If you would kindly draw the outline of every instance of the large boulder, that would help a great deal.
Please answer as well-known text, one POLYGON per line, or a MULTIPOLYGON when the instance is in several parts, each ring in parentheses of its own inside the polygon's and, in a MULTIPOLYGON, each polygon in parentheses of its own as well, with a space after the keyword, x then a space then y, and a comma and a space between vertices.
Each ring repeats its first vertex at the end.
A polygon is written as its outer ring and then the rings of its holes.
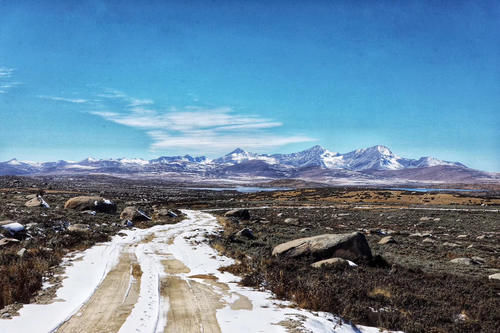
POLYGON ((250 214, 248 210, 249 209, 236 209, 228 211, 223 215, 226 217, 233 217, 245 220, 249 220, 250 218, 250 214))
POLYGON ((129 206, 129 207, 124 208, 120 215, 120 219, 125 220, 129 220, 133 222, 135 222, 151 220, 151 218, 144 213, 133 206, 129 206))
POLYGON ((310 255, 317 259, 325 259, 333 257, 339 257, 347 259, 361 258, 372 259, 371 250, 366 240, 365 236, 360 232, 346 234, 325 234, 317 236, 298 239, 281 244, 275 247, 272 252, 272 256, 293 257, 298 257, 310 255))
POLYGON ((109 200, 98 196, 78 196, 80 197, 75 197, 68 200, 65 204, 64 209, 72 209, 81 211, 88 210, 105 213, 115 213, 117 208, 116 204, 109 200))

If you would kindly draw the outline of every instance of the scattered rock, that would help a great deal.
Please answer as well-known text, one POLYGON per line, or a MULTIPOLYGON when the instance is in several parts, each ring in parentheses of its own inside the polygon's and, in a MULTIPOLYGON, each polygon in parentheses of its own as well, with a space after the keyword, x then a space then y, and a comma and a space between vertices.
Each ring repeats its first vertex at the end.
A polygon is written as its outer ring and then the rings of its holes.
POLYGON ((372 258, 371 250, 364 235, 358 232, 348 234, 325 234, 317 236, 297 239, 289 242, 283 243, 275 247, 272 252, 273 256, 297 257, 311 255, 319 259, 325 259, 333 257, 347 257, 347 259, 355 257, 372 258))
POLYGON ((88 225, 84 224, 73 224, 68 227, 68 231, 75 232, 89 232, 90 230, 88 225))
POLYGON ((466 238, 469 236, 467 235, 459 235, 455 238, 462 239, 466 238))
POLYGON ((489 278, 491 280, 500 280, 500 273, 494 273, 496 274, 489 275, 488 279, 489 278))
POLYGON ((443 246, 452 247, 458 247, 461 245, 454 243, 450 242, 446 242, 442 244, 443 246))
POLYGON ((36 197, 26 202, 25 205, 27 207, 40 207, 41 205, 41 203, 39 199, 37 198, 39 197, 36 197))
POLYGON ((470 258, 478 264, 485 264, 486 262, 486 260, 480 257, 474 256, 475 257, 470 258))
POLYGON ((431 217, 425 216, 423 217, 422 218, 421 216, 420 221, 428 221, 432 219, 431 217))
POLYGON ((387 244, 396 243, 396 242, 393 238, 392 236, 388 236, 384 237, 377 243, 383 245, 387 244))
POLYGON ((13 234, 21 232, 25 230, 25 227, 21 224, 17 222, 9 221, 8 221, 9 223, 4 224, 0 223, 1 227, 5 229, 11 233, 9 234, 13 234))
POLYGON ((3 246, 9 244, 15 243, 19 243, 20 241, 16 239, 12 238, 4 238, 0 239, 0 246, 3 246))
POLYGON ((109 200, 98 196, 78 196, 80 197, 75 197, 68 200, 65 204, 64 209, 72 209, 81 211, 88 210, 92 210, 97 212, 108 213, 116 213, 116 204, 109 200))
POLYGON ((422 240, 422 243, 434 243, 435 241, 431 238, 424 238, 426 239, 422 240))
POLYGON ((168 209, 163 208, 158 210, 153 214, 153 220, 162 220, 163 218, 172 217, 178 217, 178 214, 168 209))
POLYGON ((327 266, 336 269, 343 269, 349 267, 349 264, 347 260, 340 258, 331 258, 329 259, 322 260, 314 263, 310 265, 312 266, 310 267, 316 268, 320 268, 324 266, 327 266))
POLYGON ((133 222, 136 222, 150 220, 152 219, 144 213, 133 206, 129 206, 129 207, 124 208, 120 215, 120 218, 123 219, 129 220, 133 222))
POLYGON ((94 216, 96 215, 96 211, 90 210, 85 210, 80 213, 85 214, 86 214, 94 216))
POLYGON ((288 224, 297 225, 299 224, 299 220, 296 218, 286 218, 284 221, 284 223, 288 224))
POLYGON ((21 248, 23 249, 20 249, 17 253, 18 256, 22 258, 24 255, 26 251, 26 248, 21 248))
MULTIPOLYGON (((450 262, 458 264, 467 265, 479 265, 483 263, 472 258, 454 258, 456 259, 452 259, 450 262)), ((484 260, 480 258, 478 259, 481 259, 484 263, 484 260)))
POLYGON ((476 239, 481 240, 485 239, 486 237, 486 235, 479 235, 481 236, 477 236, 476 239))
POLYGON ((245 220, 249 220, 250 218, 250 214, 248 210, 246 209, 235 209, 229 211, 224 214, 225 217, 232 217, 239 218, 245 220))
POLYGON ((250 239, 256 239, 256 238, 252 230, 248 228, 243 228, 243 229, 237 232, 236 235, 238 237, 244 237, 250 239))

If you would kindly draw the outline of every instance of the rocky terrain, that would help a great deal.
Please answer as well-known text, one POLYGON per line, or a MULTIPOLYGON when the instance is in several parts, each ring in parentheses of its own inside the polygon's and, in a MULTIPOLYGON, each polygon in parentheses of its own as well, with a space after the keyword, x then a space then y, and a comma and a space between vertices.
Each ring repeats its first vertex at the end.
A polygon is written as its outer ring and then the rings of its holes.
POLYGON ((277 297, 293 301, 297 306, 332 313, 359 324, 410 332, 495 332, 500 318, 499 250, 500 230, 499 219, 500 197, 498 189, 470 192, 418 192, 364 188, 307 187, 307 183, 294 181, 299 188, 282 191, 247 193, 190 189, 178 183, 162 180, 135 180, 102 176, 81 176, 0 177, 0 268, 1 272, 0 317, 6 320, 17 314, 23 303, 51 303, 59 286, 62 258, 76 250, 82 250, 109 239, 123 230, 175 223, 183 219, 178 209, 191 209, 216 214, 224 230, 211 236, 211 246, 221 253, 236 259, 236 264, 222 269, 241 276, 243 285, 272 290, 277 297), (52 287, 41 289, 48 282, 52 287))

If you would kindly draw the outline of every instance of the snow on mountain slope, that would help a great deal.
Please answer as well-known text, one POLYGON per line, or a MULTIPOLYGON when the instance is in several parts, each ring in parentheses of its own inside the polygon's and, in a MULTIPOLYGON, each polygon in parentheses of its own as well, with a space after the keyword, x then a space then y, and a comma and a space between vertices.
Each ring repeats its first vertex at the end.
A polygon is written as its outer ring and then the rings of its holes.
POLYGON ((394 154, 385 146, 378 145, 372 147, 356 150, 343 155, 344 164, 344 168, 357 171, 373 169, 380 170, 397 170, 405 168, 406 160, 394 154))
POLYGON ((218 164, 238 164, 244 161, 256 160, 260 160, 264 161, 269 164, 275 164, 278 162, 274 158, 266 154, 251 153, 239 148, 238 148, 222 157, 216 159, 211 162, 218 164))
POLYGON ((293 174, 293 170, 298 171, 309 168, 317 168, 329 170, 346 170, 355 172, 384 171, 390 171, 441 166, 449 166, 461 168, 468 168, 461 163, 444 161, 431 157, 423 157, 417 160, 413 159, 403 158, 391 152, 389 148, 379 145, 342 154, 330 151, 318 145, 306 150, 294 153, 284 154, 261 154, 249 152, 239 148, 217 159, 209 160, 205 156, 193 157, 189 155, 179 156, 163 156, 156 159, 148 160, 137 158, 101 159, 87 158, 79 162, 63 161, 39 163, 19 161, 15 159, 0 163, 0 175, 40 174, 78 172, 120 173, 139 173, 143 174, 163 172, 190 173, 199 173, 205 175, 210 172, 217 174, 228 172, 232 173, 240 171, 250 175, 252 166, 256 168, 255 172, 264 172, 281 176, 285 174, 293 174), (230 166, 237 167, 232 169, 224 169, 230 166))

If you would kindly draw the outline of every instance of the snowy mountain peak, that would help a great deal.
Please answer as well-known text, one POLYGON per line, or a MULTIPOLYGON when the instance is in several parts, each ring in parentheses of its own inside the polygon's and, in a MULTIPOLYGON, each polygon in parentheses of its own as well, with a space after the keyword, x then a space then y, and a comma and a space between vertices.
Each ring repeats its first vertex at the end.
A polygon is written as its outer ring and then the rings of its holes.
POLYGON ((82 163, 94 163, 99 161, 98 159, 91 157, 87 157, 87 158, 79 162, 82 163))
POLYGON ((248 154, 248 152, 240 148, 236 148, 235 150, 227 154, 226 157, 227 155, 242 154, 248 154))
POLYGON ((316 145, 312 147, 303 151, 304 153, 307 152, 313 153, 317 153, 321 154, 327 151, 326 149, 319 145, 316 145))
POLYGON ((12 159, 6 162, 7 164, 12 165, 21 165, 21 162, 20 162, 15 158, 12 159))

